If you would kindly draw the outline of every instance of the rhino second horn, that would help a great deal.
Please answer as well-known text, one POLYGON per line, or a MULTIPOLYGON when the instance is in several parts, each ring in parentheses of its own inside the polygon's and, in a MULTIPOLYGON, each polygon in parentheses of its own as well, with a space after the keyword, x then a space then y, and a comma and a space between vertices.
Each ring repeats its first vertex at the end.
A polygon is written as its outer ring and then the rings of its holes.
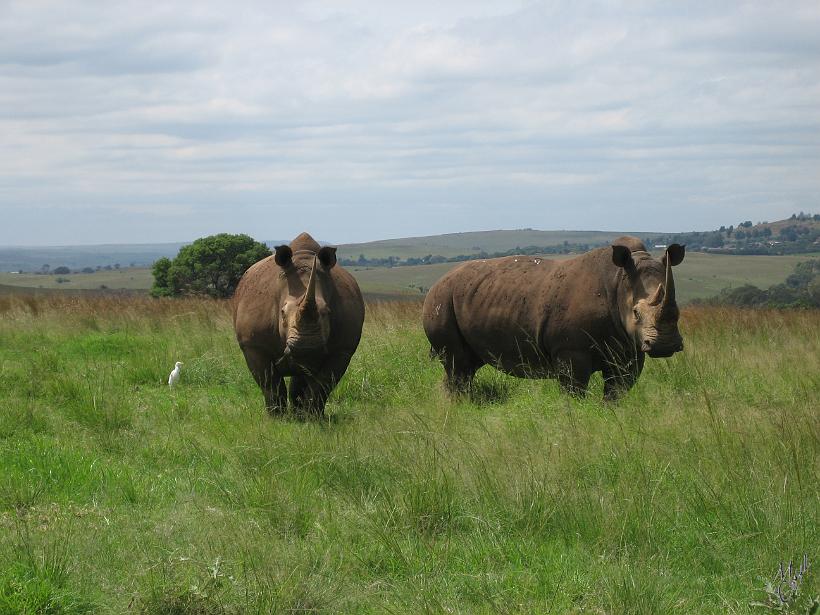
POLYGON ((658 287, 648 301, 649 305, 656 306, 660 304, 665 297, 664 288, 664 283, 659 283, 658 287))

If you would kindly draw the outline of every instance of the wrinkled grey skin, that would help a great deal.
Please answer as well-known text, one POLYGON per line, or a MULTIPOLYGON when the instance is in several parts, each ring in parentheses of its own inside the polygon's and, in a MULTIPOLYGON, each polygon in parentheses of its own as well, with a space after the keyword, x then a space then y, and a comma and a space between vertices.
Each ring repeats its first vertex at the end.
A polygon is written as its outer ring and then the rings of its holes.
POLYGON ((336 248, 322 247, 307 233, 302 233, 288 246, 277 246, 275 255, 258 262, 248 269, 242 278, 235 293, 233 318, 236 336, 250 370, 263 393, 268 411, 274 415, 287 410, 288 396, 296 412, 323 413, 327 398, 344 373, 359 343, 364 319, 364 303, 356 280, 336 262, 336 248), (285 381, 287 376, 291 379, 289 393, 285 381))
POLYGON ((477 369, 486 364, 522 378, 558 378, 563 391, 584 395, 592 373, 602 371, 605 383, 605 399, 614 399, 633 386, 642 370, 646 353, 651 357, 668 357, 684 348, 677 324, 679 316, 671 267, 684 259, 685 247, 671 244, 661 260, 652 257, 637 237, 622 237, 610 246, 563 261, 521 256, 467 262, 447 273, 430 289, 423 306, 423 324, 433 353, 440 358, 446 372, 445 384, 455 394, 468 388, 477 369))

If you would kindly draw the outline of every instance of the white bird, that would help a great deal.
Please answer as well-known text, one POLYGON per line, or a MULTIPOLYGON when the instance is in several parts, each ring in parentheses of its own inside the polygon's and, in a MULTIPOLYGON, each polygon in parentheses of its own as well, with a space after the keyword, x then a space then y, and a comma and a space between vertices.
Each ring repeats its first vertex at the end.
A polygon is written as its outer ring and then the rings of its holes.
POLYGON ((183 364, 182 362, 176 362, 173 370, 170 374, 168 379, 168 383, 169 387, 173 387, 179 379, 180 373, 180 369, 183 364))

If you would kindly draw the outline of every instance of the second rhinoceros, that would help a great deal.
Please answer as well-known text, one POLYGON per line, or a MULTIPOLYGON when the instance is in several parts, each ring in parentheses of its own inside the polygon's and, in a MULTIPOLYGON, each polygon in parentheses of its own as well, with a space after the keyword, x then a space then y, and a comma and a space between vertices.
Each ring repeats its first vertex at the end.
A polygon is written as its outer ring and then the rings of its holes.
POLYGON ((653 258, 639 238, 623 236, 611 245, 563 261, 527 256, 517 256, 468 262, 447 273, 430 289, 423 306, 423 325, 434 354, 439 357, 445 369, 447 389, 455 393, 468 387, 477 369, 486 364, 516 376, 537 378, 556 377, 564 390, 577 394, 585 393, 591 374, 597 371, 603 372, 605 397, 612 400, 632 386, 642 371, 646 353, 651 357, 668 357, 684 348, 677 322, 679 317, 672 267, 683 261, 685 246, 670 244, 661 259, 653 258))

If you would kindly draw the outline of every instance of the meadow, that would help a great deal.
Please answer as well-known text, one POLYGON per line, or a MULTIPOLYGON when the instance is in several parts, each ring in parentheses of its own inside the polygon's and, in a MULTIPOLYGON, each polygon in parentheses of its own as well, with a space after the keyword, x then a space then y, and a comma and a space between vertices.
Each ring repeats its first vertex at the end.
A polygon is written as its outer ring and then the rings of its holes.
POLYGON ((363 340, 346 376, 331 397, 325 420, 270 419, 233 338, 227 302, 52 295, 40 297, 0 296, 0 613, 754 613, 766 612, 764 587, 782 562, 807 556, 812 565, 802 583, 800 600, 820 593, 820 481, 820 314, 816 311, 771 312, 684 308, 681 325, 687 351, 667 360, 650 360, 637 386, 618 404, 602 403, 600 377, 584 400, 561 396, 554 381, 519 381, 484 367, 470 396, 450 401, 441 388, 442 367, 429 359, 416 302, 369 304, 363 340), (176 360, 185 361, 180 385, 170 391, 164 380, 176 360))
POLYGON ((53 289, 65 291, 107 289, 120 290, 147 290, 153 285, 153 276, 150 268, 124 268, 117 270, 102 270, 91 273, 75 273, 59 275, 51 274, 47 275, 31 273, 0 273, 0 285, 32 288, 53 289))
MULTIPOLYGON (((695 298, 704 298, 716 295, 724 288, 750 284, 763 288, 782 283, 798 263, 817 256, 815 255, 762 256, 722 255, 690 252, 682 264, 675 269, 678 300, 684 303, 695 298)), ((0 296, 24 287, 66 291, 100 290, 100 286, 110 290, 147 291, 153 283, 152 270, 144 268, 129 268, 116 271, 99 271, 92 274, 69 274, 61 276, 48 275, 0 273, 0 296), (56 282, 57 277, 70 280, 63 283, 56 282)), ((423 296, 420 289, 427 289, 439 278, 459 263, 442 263, 429 265, 392 267, 348 267, 349 271, 355 276, 363 292, 372 298, 415 298, 423 296)), ((556 259, 568 258, 568 256, 550 256, 556 259)), ((658 258, 663 254, 656 252, 658 258)))

